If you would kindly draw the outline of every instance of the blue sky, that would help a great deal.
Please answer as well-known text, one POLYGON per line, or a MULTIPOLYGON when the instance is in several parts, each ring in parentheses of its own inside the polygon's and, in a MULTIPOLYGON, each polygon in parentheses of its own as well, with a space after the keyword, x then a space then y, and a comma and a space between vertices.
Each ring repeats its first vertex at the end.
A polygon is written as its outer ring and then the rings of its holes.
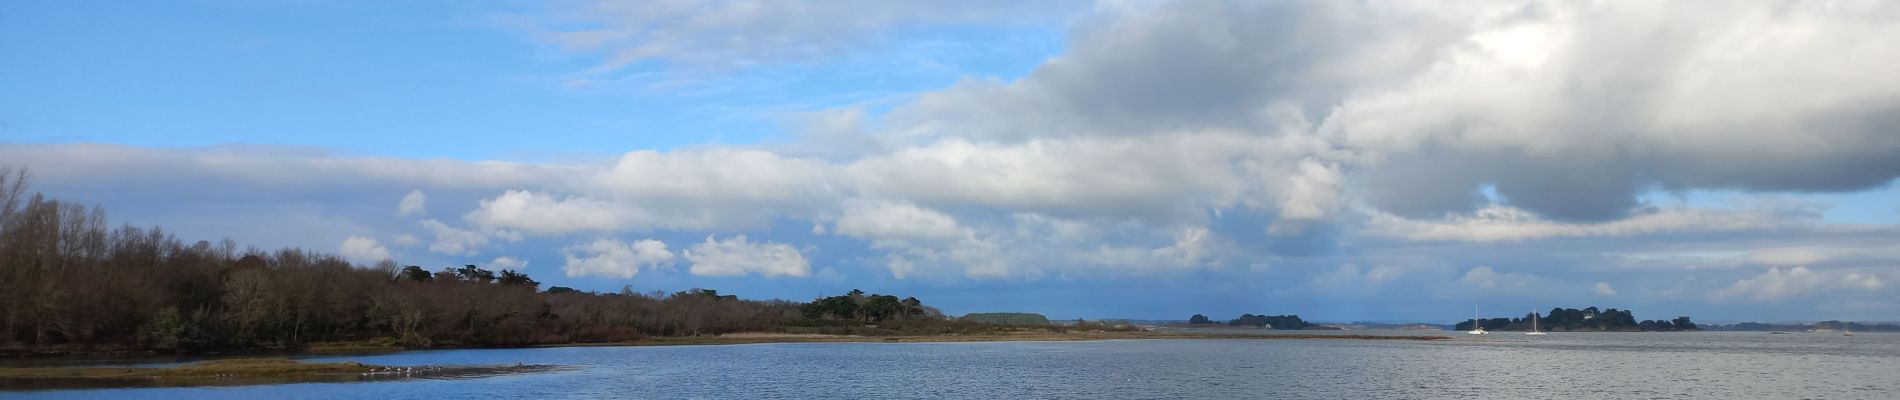
POLYGON ((166 227, 187 240, 228 238, 259 247, 292 246, 433 267, 472 263, 520 269, 547 283, 593 290, 714 288, 751 297, 807 298, 853 289, 915 295, 949 312, 1038 311, 1057 317, 1184 318, 1190 314, 1297 313, 1314 320, 1448 321, 1463 318, 1472 303, 1494 310, 1594 306, 1634 308, 1642 319, 1688 314, 1704 320, 1900 320, 1900 188, 1900 104, 1900 52, 1878 39, 1896 33, 1890 5, 1699 10, 1680 5, 1508 3, 1430 7, 1426 5, 1215 1, 890 4, 882 2, 183 2, 124 3, 9 2, 0 12, 0 164, 32 169, 35 188, 55 197, 103 205, 117 222, 166 227))
POLYGON ((8 133, 34 142, 93 142, 172 147, 203 146, 233 143, 322 147, 358 154, 425 158, 490 159, 551 158, 570 154, 613 155, 624 149, 660 149, 712 143, 746 144, 779 134, 790 113, 855 104, 876 104, 973 76, 1018 76, 1059 49, 1061 26, 939 26, 878 32, 889 39, 865 40, 863 54, 841 54, 834 60, 796 62, 730 71, 675 70, 655 60, 591 80, 625 80, 577 88, 574 74, 603 62, 594 54, 567 54, 515 31, 529 9, 514 7, 487 8, 459 2, 232 2, 210 1, 124 4, 33 2, 10 5, 4 30, 9 52, 28 54, 2 66, 15 96, 4 98, 8 133), (671 75, 662 83, 637 77, 650 74, 671 75))

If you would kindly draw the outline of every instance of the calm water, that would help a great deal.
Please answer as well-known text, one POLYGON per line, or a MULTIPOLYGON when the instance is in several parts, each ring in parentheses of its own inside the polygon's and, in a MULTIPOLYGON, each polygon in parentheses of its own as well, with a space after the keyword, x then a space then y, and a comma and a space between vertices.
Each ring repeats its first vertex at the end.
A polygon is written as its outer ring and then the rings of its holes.
POLYGON ((578 366, 568 371, 471 379, 191 388, 155 388, 18 392, 0 392, 0 397, 21 398, 361 399, 528 398, 1151 398, 1209 397, 1214 398, 1753 398, 1900 399, 1900 334, 1865 333, 1857 335, 1725 333, 1557 333, 1538 339, 1505 332, 1484 339, 1443 342, 1338 340, 1139 340, 1080 342, 915 343, 893 344, 824 343, 661 347, 618 347, 431 351, 368 356, 312 358, 317 360, 348 359, 387 365, 548 363, 578 366))

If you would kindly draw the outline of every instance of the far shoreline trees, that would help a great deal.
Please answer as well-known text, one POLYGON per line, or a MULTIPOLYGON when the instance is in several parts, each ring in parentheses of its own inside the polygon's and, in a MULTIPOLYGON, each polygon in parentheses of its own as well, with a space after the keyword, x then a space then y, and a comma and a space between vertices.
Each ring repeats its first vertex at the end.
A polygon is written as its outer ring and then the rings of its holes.
POLYGON ((1044 315, 1035 313, 1014 313, 999 312, 995 313, 969 313, 958 319, 962 321, 1003 325, 1048 325, 1052 324, 1044 315))
MULTIPOLYGON (((1264 328, 1278 330, 1293 330, 1326 329, 1323 327, 1306 322, 1297 315, 1256 315, 1248 313, 1225 323, 1229 327, 1243 327, 1264 328)), ((1195 314, 1187 321, 1191 325, 1217 325, 1217 322, 1202 314, 1195 314)))
MULTIPOLYGON (((1554 308, 1541 316, 1536 325, 1539 330, 1557 332, 1582 331, 1617 331, 1622 332, 1645 331, 1698 331, 1703 329, 1684 315, 1671 320, 1652 320, 1638 321, 1631 311, 1612 308, 1602 310, 1594 306, 1582 309, 1554 308)), ((1480 320, 1484 329, 1498 331, 1530 331, 1532 314, 1526 313, 1522 318, 1494 318, 1480 320)), ((1453 330, 1473 330, 1472 321, 1466 320, 1453 325, 1453 330)))

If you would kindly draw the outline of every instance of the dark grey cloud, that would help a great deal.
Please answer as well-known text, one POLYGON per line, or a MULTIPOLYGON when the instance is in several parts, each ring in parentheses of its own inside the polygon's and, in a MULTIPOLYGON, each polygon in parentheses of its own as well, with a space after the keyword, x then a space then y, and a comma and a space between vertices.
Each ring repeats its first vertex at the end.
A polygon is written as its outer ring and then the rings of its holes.
POLYGON ((1535 2, 1440 5, 1381 3, 1178 1, 1078 27, 1069 50, 1018 81, 974 81, 929 94, 892 111, 884 122, 891 136, 926 142, 946 137, 1012 142, 1053 137, 1159 135, 1188 131, 1233 131, 1265 136, 1306 135, 1328 145, 1310 154, 1347 163, 1377 207, 1402 215, 1429 216, 1472 211, 1477 188, 1492 184, 1513 205, 1563 220, 1600 221, 1622 218, 1642 205, 1635 198, 1646 190, 1853 191, 1885 184, 1900 175, 1900 134, 1896 134, 1900 82, 1884 71, 1900 69, 1900 51, 1875 39, 1896 33, 1892 4, 1753 4, 1712 9, 1692 5, 1535 2))

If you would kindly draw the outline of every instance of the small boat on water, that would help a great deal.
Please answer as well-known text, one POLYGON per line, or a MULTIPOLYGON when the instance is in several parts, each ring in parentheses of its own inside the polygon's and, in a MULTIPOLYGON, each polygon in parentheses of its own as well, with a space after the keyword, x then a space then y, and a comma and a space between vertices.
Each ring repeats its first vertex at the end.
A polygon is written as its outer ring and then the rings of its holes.
POLYGON ((1769 332, 1769 334, 1774 335, 1785 335, 1790 333, 1778 331, 1771 331, 1773 332, 1769 332))
POLYGON ((1487 335, 1488 331, 1484 330, 1481 324, 1481 321, 1478 316, 1478 308, 1474 303, 1474 316, 1473 320, 1474 330, 1466 332, 1471 335, 1487 335))
POLYGON ((1533 325, 1533 329, 1531 332, 1527 332, 1526 335, 1535 336, 1544 336, 1548 334, 1538 330, 1537 323, 1539 316, 1537 312, 1533 310, 1531 321, 1533 325))

